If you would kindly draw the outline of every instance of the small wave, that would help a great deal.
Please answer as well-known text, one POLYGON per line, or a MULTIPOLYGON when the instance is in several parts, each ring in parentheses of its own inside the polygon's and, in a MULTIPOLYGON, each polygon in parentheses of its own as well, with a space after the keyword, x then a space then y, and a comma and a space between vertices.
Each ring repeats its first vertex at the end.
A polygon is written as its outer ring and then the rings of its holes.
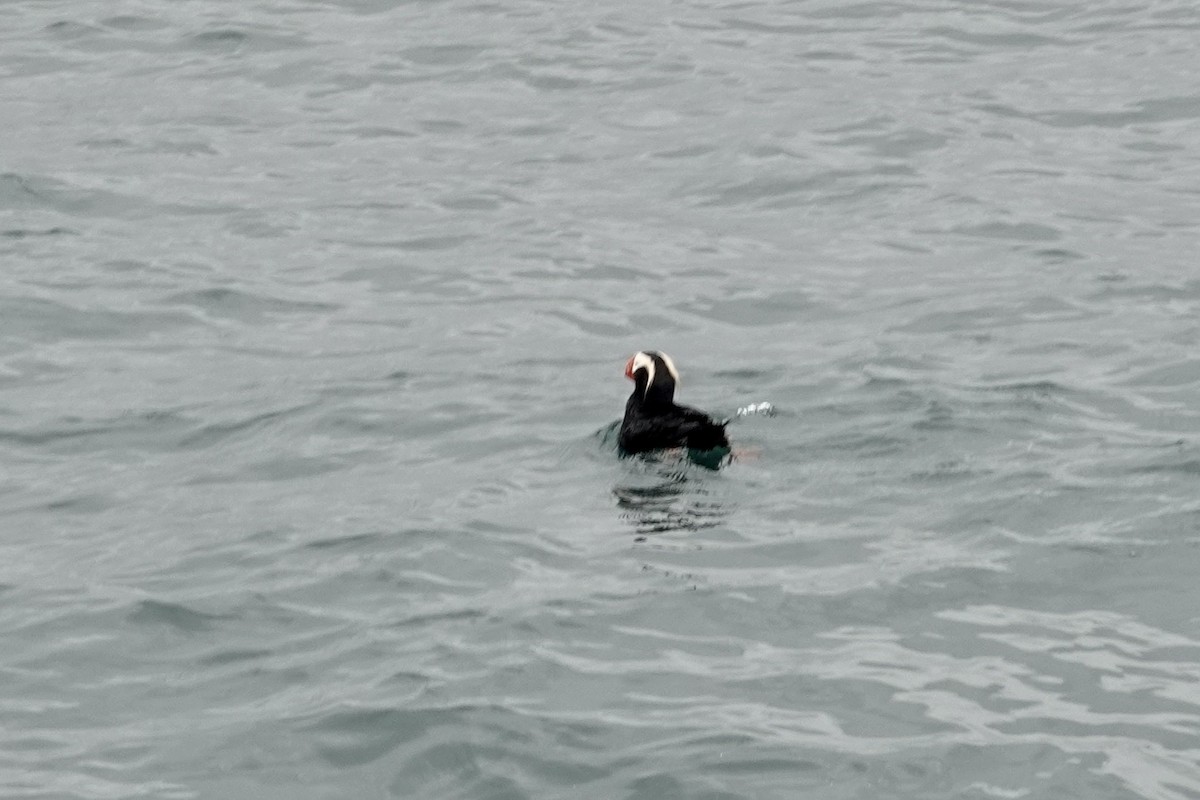
POLYGON ((164 299, 165 304, 195 308, 208 315, 245 321, 257 321, 269 316, 333 311, 338 308, 337 304, 312 300, 292 300, 264 294, 220 287, 198 290, 191 290, 172 294, 164 299))
POLYGON ((193 633, 209 630, 214 622, 229 619, 229 617, 198 611, 176 603, 152 600, 140 601, 137 607, 128 617, 129 621, 140 624, 166 625, 182 632, 193 633))

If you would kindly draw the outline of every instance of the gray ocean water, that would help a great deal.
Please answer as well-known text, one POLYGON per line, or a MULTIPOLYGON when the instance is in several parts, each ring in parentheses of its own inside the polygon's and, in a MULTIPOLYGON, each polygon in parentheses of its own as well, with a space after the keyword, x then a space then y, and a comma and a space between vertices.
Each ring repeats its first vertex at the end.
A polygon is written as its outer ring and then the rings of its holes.
POLYGON ((1184 0, 943 2, 802 0, 552 3, 537 0, 154 2, 13 1, 0 6, 0 790, 2 798, 706 798, 1143 798, 1200 798, 1200 118, 1200 7, 1184 0), (625 359, 645 347, 669 351, 683 373, 679 399, 723 416, 768 401, 777 413, 737 416, 729 428, 744 457, 717 472, 671 461, 619 460, 606 433, 626 400, 625 359))

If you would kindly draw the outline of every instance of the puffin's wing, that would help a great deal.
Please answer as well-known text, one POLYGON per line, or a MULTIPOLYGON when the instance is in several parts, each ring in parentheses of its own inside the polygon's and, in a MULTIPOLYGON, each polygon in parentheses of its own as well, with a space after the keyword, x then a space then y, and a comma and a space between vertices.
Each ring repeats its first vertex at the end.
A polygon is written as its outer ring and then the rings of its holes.
POLYGON ((677 436, 677 432, 669 425, 664 425, 662 420, 654 418, 637 416, 625 420, 620 431, 618 442, 621 450, 627 454, 632 454, 673 447, 682 446, 683 440, 677 436))
POLYGON ((697 410, 675 405, 669 413, 651 416, 629 415, 623 423, 619 436, 619 446, 624 453, 629 454, 679 447, 703 451, 729 446, 723 423, 716 423, 707 415, 697 410))
POLYGON ((726 422, 717 423, 706 414, 696 409, 681 406, 677 408, 680 412, 679 430, 682 439, 688 448, 695 450, 708 450, 730 446, 725 430, 726 422))

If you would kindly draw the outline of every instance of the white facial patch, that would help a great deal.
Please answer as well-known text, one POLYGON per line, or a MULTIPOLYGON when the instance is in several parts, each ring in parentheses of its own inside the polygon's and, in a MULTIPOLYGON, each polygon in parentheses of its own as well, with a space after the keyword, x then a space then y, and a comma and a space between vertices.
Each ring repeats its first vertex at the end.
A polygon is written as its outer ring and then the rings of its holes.
POLYGON ((646 387, 644 394, 648 392, 650 387, 653 383, 656 370, 654 362, 650 356, 644 352, 637 352, 632 361, 631 374, 635 373, 640 369, 645 369, 647 372, 647 380, 646 387))
POLYGON ((652 356, 645 352, 639 352, 633 356, 631 374, 640 369, 645 369, 647 373, 647 381, 644 396, 648 395, 650 389, 653 385, 656 373, 655 357, 661 360, 675 384, 677 389, 680 382, 677 370, 671 358, 664 353, 658 352, 652 356))

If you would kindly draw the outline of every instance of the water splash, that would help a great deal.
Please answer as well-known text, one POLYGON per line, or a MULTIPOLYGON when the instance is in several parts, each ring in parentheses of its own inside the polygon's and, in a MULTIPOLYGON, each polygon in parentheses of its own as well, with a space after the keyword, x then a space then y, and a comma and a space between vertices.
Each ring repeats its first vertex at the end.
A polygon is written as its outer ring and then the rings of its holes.
POLYGON ((734 417, 757 416, 773 416, 777 413, 775 407, 770 402, 764 401, 757 403, 752 403, 743 407, 739 407, 735 413, 734 417))

